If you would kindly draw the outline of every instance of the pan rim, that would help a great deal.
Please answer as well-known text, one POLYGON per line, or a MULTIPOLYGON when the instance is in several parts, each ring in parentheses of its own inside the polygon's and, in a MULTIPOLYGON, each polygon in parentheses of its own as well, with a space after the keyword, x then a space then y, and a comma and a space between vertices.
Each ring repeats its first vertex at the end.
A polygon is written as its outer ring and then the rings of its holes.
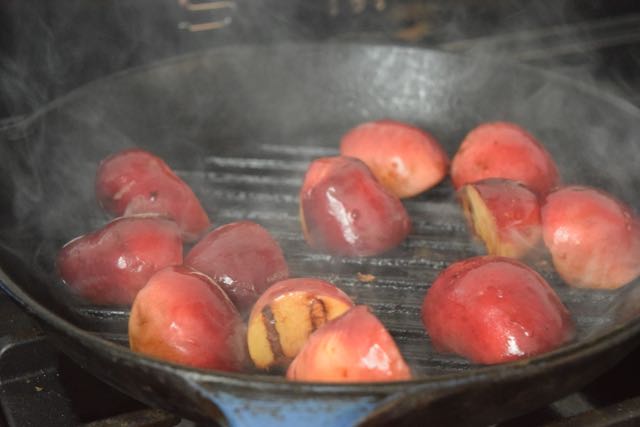
MULTIPOLYGON (((213 52, 232 51, 259 47, 269 49, 297 49, 301 51, 310 51, 314 49, 321 49, 325 45, 320 42, 301 42, 283 41, 285 42, 259 44, 241 43, 203 49, 150 63, 133 67, 113 73, 105 77, 90 81, 49 102, 37 109, 11 123, 8 128, 28 126, 37 119, 54 110, 72 101, 76 97, 93 87, 97 87, 114 82, 132 75, 197 58, 207 56, 213 52)), ((351 41, 338 42, 331 45, 334 49, 338 47, 343 49, 364 48, 369 49, 382 48, 410 52, 414 51, 427 52, 432 55, 465 60, 477 60, 484 64, 494 64, 522 70, 526 72, 543 76, 546 81, 559 83, 563 85, 572 87, 580 91, 607 101, 629 114, 636 115, 640 120, 640 107, 606 90, 579 80, 572 79, 567 76, 545 69, 514 61, 504 57, 482 57, 469 53, 458 53, 441 50, 409 46, 401 46, 390 43, 378 43, 351 41)))

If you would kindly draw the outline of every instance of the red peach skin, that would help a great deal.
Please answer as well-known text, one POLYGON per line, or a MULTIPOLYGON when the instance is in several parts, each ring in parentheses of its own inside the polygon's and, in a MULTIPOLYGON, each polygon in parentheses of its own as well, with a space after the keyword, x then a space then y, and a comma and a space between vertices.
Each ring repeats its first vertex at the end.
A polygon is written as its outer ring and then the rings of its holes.
POLYGON ((451 177, 455 188, 459 189, 462 185, 475 182, 487 178, 505 178, 521 182, 539 195, 544 195, 559 184, 559 175, 557 167, 548 151, 530 134, 516 124, 504 122, 494 122, 480 125, 467 134, 453 160, 451 166, 451 177))
POLYGON ((182 263, 182 242, 179 229, 175 222, 155 216, 143 215, 115 219, 101 229, 74 239, 65 245, 60 251, 57 258, 57 265, 61 278, 74 292, 90 302, 101 305, 130 305, 138 292, 155 272, 167 266, 182 263))
POLYGON ((463 210, 470 228, 485 244, 488 254, 517 258, 524 256, 539 245, 542 235, 541 224, 540 203, 537 195, 522 184, 515 181, 497 178, 490 178, 470 184, 465 184, 458 192, 458 196, 463 206, 463 210))
POLYGON ((106 211, 116 215, 128 215, 144 213, 156 213, 168 216, 178 223, 186 240, 191 241, 196 240, 210 225, 209 218, 192 190, 183 180, 179 178, 163 160, 156 156, 140 149, 128 149, 115 154, 103 160, 98 169, 96 180, 96 194, 101 205, 106 211))
POLYGON ((288 380, 328 382, 369 382, 411 380, 411 372, 390 335, 382 324, 369 310, 366 306, 356 306, 313 333, 289 367, 286 375, 288 380))
POLYGON ((447 174, 449 163, 449 158, 444 150, 432 135, 416 127, 401 122, 390 120, 380 120, 362 124, 352 129, 343 136, 340 147, 341 155, 358 158, 368 166, 379 182, 400 198, 412 197, 438 184, 447 174))
POLYGON ((238 312, 223 290, 205 275, 185 266, 174 266, 162 270, 152 276, 148 283, 139 293, 134 302, 129 322, 129 340, 132 351, 175 363, 199 368, 229 371, 240 371, 246 360, 246 352, 244 342, 244 325, 238 312))
POLYGON ((357 256, 368 256, 383 253, 399 245, 407 236, 411 227, 410 219, 401 201, 378 182, 363 162, 355 158, 343 157, 326 157, 313 161, 306 174, 300 193, 300 210, 303 233, 308 244, 313 248, 336 255, 357 256))
POLYGON ((565 282, 572 286, 584 288, 611 289, 618 288, 630 282, 640 275, 640 221, 628 206, 606 193, 593 188, 578 186, 568 186, 557 190, 548 195, 542 209, 543 239, 552 256, 554 266, 565 282))
POLYGON ((493 364, 524 358, 553 350, 572 338, 575 332, 570 314, 557 295, 541 276, 524 264, 509 258, 484 256, 467 259, 453 264, 442 272, 428 291, 423 303, 422 318, 426 329, 436 349, 445 352, 452 352, 463 356, 476 363, 493 364))
POLYGON ((240 221, 220 226, 207 234, 187 253, 184 263, 208 275, 225 290, 238 309, 242 312, 248 311, 258 298, 272 283, 288 278, 289 270, 281 248, 278 243, 265 228, 256 223, 249 221, 240 221))

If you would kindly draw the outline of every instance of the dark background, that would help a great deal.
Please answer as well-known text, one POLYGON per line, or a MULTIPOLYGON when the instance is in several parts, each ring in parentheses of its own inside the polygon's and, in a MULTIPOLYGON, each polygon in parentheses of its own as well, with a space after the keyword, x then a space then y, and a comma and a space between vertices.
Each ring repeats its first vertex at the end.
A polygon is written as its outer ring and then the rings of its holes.
POLYGON ((620 93, 635 99, 627 88, 636 87, 640 60, 640 2, 633 0, 545 0, 541 1, 471 0, 371 0, 263 1, 237 0, 223 3, 233 6, 215 10, 193 10, 217 1, 209 0, 184 0, 0 0, 0 117, 24 114, 84 83, 123 69, 183 53, 223 44, 250 42, 266 43, 281 39, 308 40, 363 40, 414 45, 451 50, 487 50, 494 54, 498 51, 513 59, 558 69, 588 79, 597 78, 599 83, 612 83, 620 93), (214 21, 229 23, 221 29, 196 31, 199 25, 214 21))

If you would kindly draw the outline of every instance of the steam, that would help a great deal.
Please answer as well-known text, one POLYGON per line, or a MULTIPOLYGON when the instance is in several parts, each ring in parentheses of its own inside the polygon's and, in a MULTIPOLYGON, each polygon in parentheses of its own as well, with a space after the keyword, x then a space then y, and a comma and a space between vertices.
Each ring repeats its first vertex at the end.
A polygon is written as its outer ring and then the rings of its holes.
MULTIPOLYGON (((636 108, 621 98, 631 99, 640 86, 632 87, 617 75, 617 85, 611 84, 606 66, 607 57, 603 56, 603 49, 640 41, 640 35, 637 31, 640 15, 626 15, 604 19, 588 19, 588 9, 581 15, 572 2, 564 1, 551 5, 544 2, 532 2, 513 16, 498 24, 494 33, 474 38, 460 38, 440 44, 440 48, 446 51, 475 56, 479 64, 489 60, 515 61, 551 72, 548 85, 529 88, 524 83, 521 89, 522 102, 495 120, 506 119, 525 125, 550 150, 559 164, 565 183, 591 185, 611 192, 633 206, 637 212, 640 207, 637 190, 638 181, 632 172, 640 159, 637 133, 615 114, 601 114, 596 121, 582 111, 567 108, 570 102, 557 87, 556 83, 572 84, 578 92, 585 91, 603 96, 619 108, 635 114, 636 108), (573 140, 561 141, 557 130, 577 136, 573 140), (558 149, 564 143, 571 143, 580 149, 567 151, 558 149), (568 129, 566 124, 574 121, 583 124, 574 130, 568 129), (529 105, 537 105, 533 111, 529 105), (542 21, 548 24, 540 27, 542 21), (504 27, 511 29, 505 33, 504 27)), ((472 68, 467 74, 473 89, 480 89, 490 76, 479 74, 472 68)), ((634 58, 632 63, 626 64, 632 69, 640 69, 640 58, 634 58)), ((447 33, 460 35, 460 28, 454 24, 447 33)))

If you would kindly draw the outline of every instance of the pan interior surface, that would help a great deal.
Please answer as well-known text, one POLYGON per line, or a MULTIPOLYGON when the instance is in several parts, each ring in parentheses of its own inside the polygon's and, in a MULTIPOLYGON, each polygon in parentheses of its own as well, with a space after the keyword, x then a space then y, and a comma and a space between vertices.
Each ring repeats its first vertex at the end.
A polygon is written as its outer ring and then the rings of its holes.
MULTIPOLYGON (((465 134, 480 122, 499 120, 518 122, 538 137, 556 159, 565 182, 599 186, 638 208, 639 157, 640 113, 614 99, 528 68, 411 49, 349 45, 330 47, 287 45, 256 48, 242 46, 219 49, 119 75, 83 88, 56 103, 24 124, 19 137, 10 139, 2 145, 2 224, 0 228, 0 266, 15 283, 57 314, 83 328, 125 345, 127 310, 92 307, 70 298, 55 275, 55 255, 63 243, 100 227, 108 220, 94 199, 94 175, 101 159, 122 149, 137 146, 161 156, 194 190, 216 226, 245 218, 265 226, 282 245, 293 277, 320 277, 338 285, 359 304, 369 305, 390 331, 417 377, 472 370, 476 367, 462 358, 434 351, 421 323, 420 309, 426 291, 442 269, 453 262, 485 252, 470 236, 449 179, 427 192, 404 202, 413 222, 412 234, 399 248, 380 256, 365 258, 336 257, 310 250, 302 237, 298 212, 298 194, 308 163, 319 157, 337 155, 341 134, 362 121, 389 118, 410 122, 431 132, 452 157, 465 134), (361 280, 363 274, 375 277, 370 281, 361 280)), ((576 320, 578 342, 588 340, 634 318, 635 284, 611 292, 574 289, 562 283, 547 260, 533 265, 553 286, 576 320)))

